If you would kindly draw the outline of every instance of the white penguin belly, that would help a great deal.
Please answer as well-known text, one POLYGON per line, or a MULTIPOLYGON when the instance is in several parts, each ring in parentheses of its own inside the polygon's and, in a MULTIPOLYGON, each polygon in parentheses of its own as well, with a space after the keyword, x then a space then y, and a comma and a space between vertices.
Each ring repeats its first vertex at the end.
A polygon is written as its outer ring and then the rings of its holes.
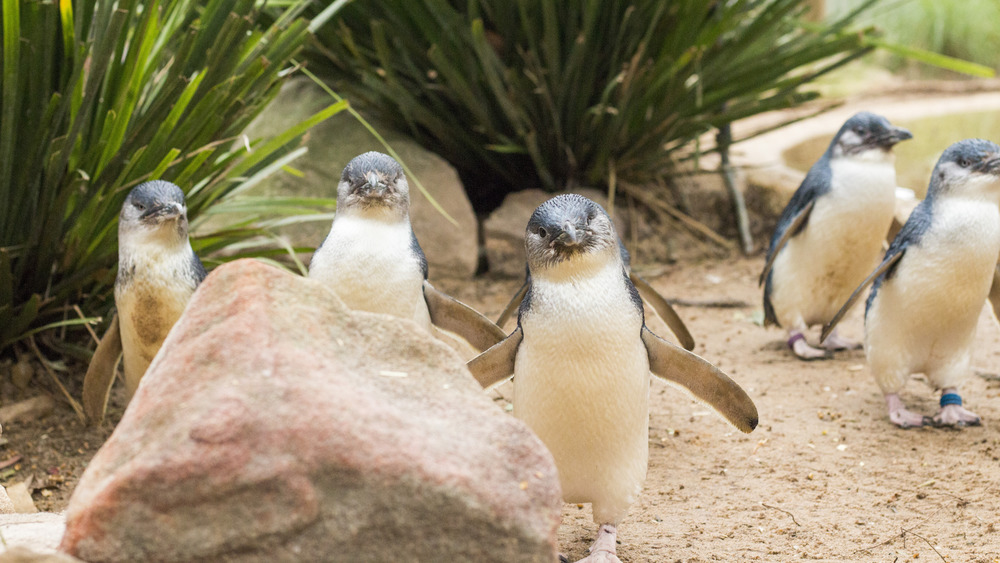
POLYGON ((866 320, 866 350, 874 373, 900 376, 923 372, 938 386, 951 384, 968 361, 978 319, 987 297, 1000 248, 1000 213, 996 206, 980 202, 943 200, 936 204, 934 222, 917 245, 910 245, 891 278, 882 284, 866 320))
POLYGON ((390 223, 347 216, 343 216, 334 221, 329 235, 310 263, 309 276, 324 282, 352 309, 395 316, 414 320, 426 330, 431 331, 430 317, 423 295, 423 275, 418 262, 411 250, 411 229, 407 222, 390 223))
POLYGON ((135 252, 134 274, 126 286, 115 288, 115 300, 118 311, 123 351, 123 365, 128 395, 132 395, 149 366, 161 347, 164 340, 185 309, 196 287, 189 273, 191 254, 190 247, 186 247, 177 252, 157 252, 147 249, 142 253, 135 252))
POLYGON ((648 413, 649 375, 648 356, 640 338, 642 317, 630 302, 619 264, 592 278, 560 283, 533 281, 530 313, 522 316, 523 339, 515 361, 514 392, 514 414, 529 425, 552 452, 558 469, 565 502, 593 502, 595 522, 619 522, 640 492, 646 473, 648 457, 648 413))
POLYGON ((777 258, 773 267, 771 301, 780 324, 787 328, 795 327, 800 320, 806 327, 829 321, 875 266, 881 254, 882 244, 892 220, 895 206, 895 172, 891 163, 838 159, 831 163, 833 183, 829 192, 817 199, 804 230, 790 239, 777 258))

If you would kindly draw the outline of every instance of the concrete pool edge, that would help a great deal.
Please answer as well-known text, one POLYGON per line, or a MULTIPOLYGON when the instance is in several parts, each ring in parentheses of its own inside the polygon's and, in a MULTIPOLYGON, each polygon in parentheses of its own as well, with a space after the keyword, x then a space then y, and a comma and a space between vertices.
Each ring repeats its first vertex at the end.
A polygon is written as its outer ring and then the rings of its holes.
MULTIPOLYGON (((779 214, 806 174, 787 165, 783 156, 786 151, 819 135, 833 135, 848 117, 860 111, 869 111, 883 115, 891 121, 896 122, 968 112, 1000 110, 1000 87, 996 90, 961 93, 944 92, 908 93, 897 91, 849 99, 844 103, 819 115, 802 120, 736 144, 732 148, 732 161, 744 174, 746 195, 749 205, 752 200, 755 211, 766 215, 779 214)), ((765 128, 776 120, 780 113, 772 113, 734 123, 735 137, 765 128)))

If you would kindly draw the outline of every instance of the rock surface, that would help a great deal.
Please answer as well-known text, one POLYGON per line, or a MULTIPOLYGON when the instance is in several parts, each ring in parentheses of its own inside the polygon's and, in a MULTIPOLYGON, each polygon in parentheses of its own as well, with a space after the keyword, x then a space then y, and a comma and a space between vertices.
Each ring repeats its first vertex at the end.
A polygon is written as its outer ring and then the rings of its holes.
MULTIPOLYGON (((428 259, 432 280, 436 275, 471 276, 474 270, 477 256, 475 215, 456 172, 445 160, 423 148, 406 136, 374 121, 375 128, 394 149, 435 200, 458 224, 449 223, 419 190, 413 178, 409 177, 411 196, 411 219, 415 233, 428 259)), ((350 114, 342 112, 311 129, 304 142, 310 151, 290 164, 305 175, 300 178, 280 171, 266 179, 247 195, 273 194, 324 197, 335 197, 337 184, 344 167, 353 157, 370 150, 387 152, 381 143, 350 114)), ((251 137, 277 134, 333 102, 329 96, 309 80, 295 80, 286 84, 270 107, 250 125, 246 133, 251 137)), ((330 222, 315 222, 283 230, 295 245, 318 246, 329 231, 330 222)))
POLYGON ((0 486, 0 514, 8 514, 15 513, 16 511, 13 503, 3 486, 0 486))
POLYGON ((40 552, 27 547, 15 547, 0 553, 0 563, 82 563, 80 560, 68 555, 62 553, 40 552))
POLYGON ((70 502, 61 550, 88 561, 496 561, 554 561, 561 504, 559 486, 552 457, 528 428, 493 405, 452 351, 408 321, 349 311, 322 285, 253 261, 241 260, 217 268, 202 284, 150 368, 116 430, 89 465, 70 502))
POLYGON ((0 545, 0 552, 20 546, 30 548, 39 552, 49 553, 54 552, 65 529, 65 519, 64 514, 41 512, 29 514, 6 514, 0 515, 0 526, 5 544, 0 545))

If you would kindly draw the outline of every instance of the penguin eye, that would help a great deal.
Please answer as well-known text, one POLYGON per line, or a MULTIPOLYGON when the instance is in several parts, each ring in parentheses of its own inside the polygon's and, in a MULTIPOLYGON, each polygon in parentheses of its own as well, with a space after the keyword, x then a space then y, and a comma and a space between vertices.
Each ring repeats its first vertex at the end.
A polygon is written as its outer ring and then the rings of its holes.
POLYGON ((859 136, 863 136, 866 132, 864 127, 862 126, 857 126, 853 128, 853 132, 857 135, 859 136))
POLYGON ((966 168, 970 167, 972 163, 970 159, 966 157, 961 157, 958 161, 959 166, 966 168))
POLYGON ((140 211, 145 211, 146 207, 144 204, 136 202, 135 204, 134 202, 134 207, 138 209, 140 211))
POLYGON ((537 233, 541 238, 546 238, 548 234, 547 231, 544 227, 539 227, 537 233))

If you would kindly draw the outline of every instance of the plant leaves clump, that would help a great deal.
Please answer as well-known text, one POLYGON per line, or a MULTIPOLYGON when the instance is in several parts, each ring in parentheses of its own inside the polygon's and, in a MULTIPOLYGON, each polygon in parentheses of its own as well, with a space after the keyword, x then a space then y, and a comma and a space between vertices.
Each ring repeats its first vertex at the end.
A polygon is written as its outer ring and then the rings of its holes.
MULTIPOLYGON (((143 180, 159 178, 177 183, 188 195, 188 212, 193 224, 208 211, 223 212, 228 198, 295 156, 294 145, 308 127, 345 107, 336 103, 276 138, 258 141, 239 137, 240 132, 275 96, 295 56, 309 36, 306 21, 299 17, 307 1, 293 2, 279 18, 264 24, 254 0, 1 0, 3 6, 0 87, 0 348, 46 327, 74 324, 68 317, 76 303, 88 314, 103 313, 109 302, 117 255, 117 216, 128 191, 143 180)), ((264 231, 251 218, 193 243, 199 252, 227 249, 239 254, 234 242, 264 231)), ((302 210, 304 203, 272 201, 279 211, 302 210)))
POLYGON ((578 0, 567 2, 524 0, 382 0, 352 3, 340 9, 337 20, 317 30, 318 43, 310 58, 339 88, 450 161, 460 172, 475 206, 476 192, 500 181, 500 193, 531 186, 554 190, 627 182, 635 184, 653 181, 668 172, 674 159, 704 133, 747 116, 800 104, 817 96, 800 88, 811 80, 867 52, 873 30, 847 30, 857 11, 827 26, 801 23, 805 0, 578 0))

